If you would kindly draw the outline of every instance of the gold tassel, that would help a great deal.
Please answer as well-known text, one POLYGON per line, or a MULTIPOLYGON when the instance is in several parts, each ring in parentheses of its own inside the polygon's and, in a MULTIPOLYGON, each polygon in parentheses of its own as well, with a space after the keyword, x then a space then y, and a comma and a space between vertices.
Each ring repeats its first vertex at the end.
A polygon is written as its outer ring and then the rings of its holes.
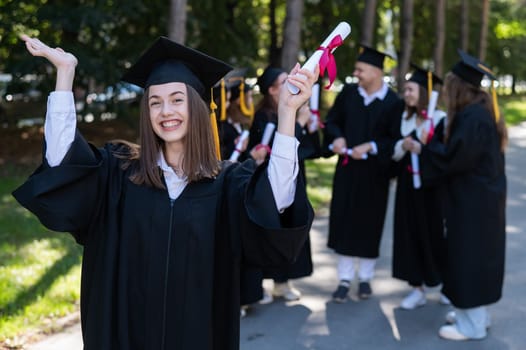
POLYGON ((225 83, 224 79, 221 79, 220 85, 221 89, 221 96, 220 94, 221 100, 221 108, 220 121, 225 121, 226 119, 226 96, 225 83))
POLYGON ((213 96, 213 88, 211 94, 210 110, 211 108, 210 119, 212 131, 215 147, 216 155, 217 159, 221 160, 221 156, 219 138, 218 128, 217 124, 217 120, 215 111, 217 108, 217 106, 214 101, 213 96))
POLYGON ((241 80, 240 87, 239 86, 240 92, 240 109, 243 114, 250 117, 251 121, 253 119, 254 115, 254 106, 252 102, 247 108, 244 87, 244 80, 241 80))
POLYGON ((432 92, 433 86, 433 75, 431 71, 428 71, 427 74, 427 81, 428 97, 428 101, 430 100, 432 92))
POLYGON ((497 100, 496 85, 496 81, 494 80, 492 80, 492 85, 491 89, 492 93, 492 99, 495 117, 496 122, 498 123, 500 119, 500 113, 497 100))

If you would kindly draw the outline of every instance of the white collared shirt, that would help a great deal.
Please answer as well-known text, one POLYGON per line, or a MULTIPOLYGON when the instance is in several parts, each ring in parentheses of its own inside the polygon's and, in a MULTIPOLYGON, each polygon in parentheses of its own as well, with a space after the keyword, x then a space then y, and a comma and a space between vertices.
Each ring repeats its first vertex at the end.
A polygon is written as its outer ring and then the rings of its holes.
POLYGON ((362 86, 358 86, 358 90, 359 94, 363 97, 364 101, 364 105, 367 106, 372 103, 375 99, 383 100, 386 96, 389 90, 388 85, 384 82, 383 81, 381 88, 378 90, 369 95, 362 86))

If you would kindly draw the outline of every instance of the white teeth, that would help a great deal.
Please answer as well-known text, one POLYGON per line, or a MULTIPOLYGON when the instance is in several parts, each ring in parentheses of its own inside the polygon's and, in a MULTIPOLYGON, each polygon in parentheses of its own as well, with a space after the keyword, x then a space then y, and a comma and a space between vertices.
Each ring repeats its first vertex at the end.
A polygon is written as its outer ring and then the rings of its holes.
POLYGON ((170 121, 166 121, 161 123, 162 127, 166 127, 167 128, 177 126, 181 124, 181 121, 176 120, 172 120, 170 121))

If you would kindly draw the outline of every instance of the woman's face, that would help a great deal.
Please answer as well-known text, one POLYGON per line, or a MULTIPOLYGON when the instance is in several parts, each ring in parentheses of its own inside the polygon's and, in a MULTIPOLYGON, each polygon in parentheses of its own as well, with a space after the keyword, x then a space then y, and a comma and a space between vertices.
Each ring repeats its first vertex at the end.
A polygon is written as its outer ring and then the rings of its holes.
POLYGON ((411 107, 415 107, 418 105, 419 97, 419 86, 417 83, 410 81, 406 81, 404 87, 404 92, 403 94, 406 105, 411 107))
POLYGON ((273 84, 269 89, 269 93, 273 98, 276 103, 279 99, 280 91, 286 80, 288 75, 287 73, 283 72, 276 78, 273 84))
POLYGON ((173 82, 157 85, 153 85, 149 87, 148 105, 151 123, 153 129, 156 135, 167 143, 182 143, 188 131, 188 97, 186 84, 178 82, 173 82))

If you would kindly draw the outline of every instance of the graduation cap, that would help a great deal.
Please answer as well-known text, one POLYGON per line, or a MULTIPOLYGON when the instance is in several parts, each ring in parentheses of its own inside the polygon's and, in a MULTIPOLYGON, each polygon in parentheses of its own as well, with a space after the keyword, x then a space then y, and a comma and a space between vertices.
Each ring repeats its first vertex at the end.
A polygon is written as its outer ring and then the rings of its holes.
POLYGON ((451 70, 453 73, 470 84, 478 88, 479 87, 484 76, 485 75, 492 80, 492 87, 491 91, 492 95, 492 100, 495 118, 498 123, 500 116, 500 112, 498 107, 495 83, 496 79, 495 75, 489 67, 478 59, 468 54, 460 49, 457 50, 462 60, 455 64, 451 70))
POLYGON ((443 80, 435 74, 428 70, 426 70, 416 65, 417 64, 410 63, 410 65, 414 70, 411 75, 408 81, 412 81, 426 88, 435 84, 443 84, 443 80))
POLYGON ((492 80, 497 80, 493 72, 487 65, 483 63, 478 59, 470 55, 459 49, 457 51, 462 59, 454 65, 451 71, 467 82, 477 87, 479 87, 484 75, 488 76, 492 80))
POLYGON ((248 107, 246 101, 245 94, 253 88, 251 85, 247 84, 245 80, 249 68, 238 68, 240 69, 235 69, 228 73, 225 78, 230 86, 231 95, 230 100, 233 101, 237 100, 239 98, 240 102, 239 106, 242 113, 248 117, 253 118, 254 114, 254 106, 252 102, 248 107))
MULTIPOLYGON (((198 51, 177 43, 165 37, 159 37, 142 55, 134 65, 128 69, 122 78, 122 80, 139 86, 145 89, 152 85, 162 84, 174 82, 179 82, 187 84, 195 89, 204 100, 208 101, 213 85, 225 75, 232 67, 224 62, 198 51)), ((216 156, 220 158, 219 138, 215 113, 216 106, 213 100, 210 101, 211 115, 211 123, 212 131, 216 148, 216 156)))
POLYGON ((383 70, 384 60, 386 56, 393 58, 389 54, 381 52, 373 48, 369 47, 365 45, 361 45, 357 59, 357 61, 363 62, 377 67, 383 70))
POLYGON ((268 66, 264 71, 257 81, 257 85, 259 85, 261 93, 265 95, 268 94, 268 90, 272 85, 279 75, 285 72, 283 69, 275 67, 268 66))
POLYGON ((177 43, 165 37, 159 37, 142 55, 132 67, 128 69, 122 78, 122 80, 139 86, 145 88, 154 85, 172 82, 180 82, 185 83, 191 86, 201 95, 203 99, 208 100, 209 89, 228 72, 233 68, 224 62, 193 49, 177 43))

